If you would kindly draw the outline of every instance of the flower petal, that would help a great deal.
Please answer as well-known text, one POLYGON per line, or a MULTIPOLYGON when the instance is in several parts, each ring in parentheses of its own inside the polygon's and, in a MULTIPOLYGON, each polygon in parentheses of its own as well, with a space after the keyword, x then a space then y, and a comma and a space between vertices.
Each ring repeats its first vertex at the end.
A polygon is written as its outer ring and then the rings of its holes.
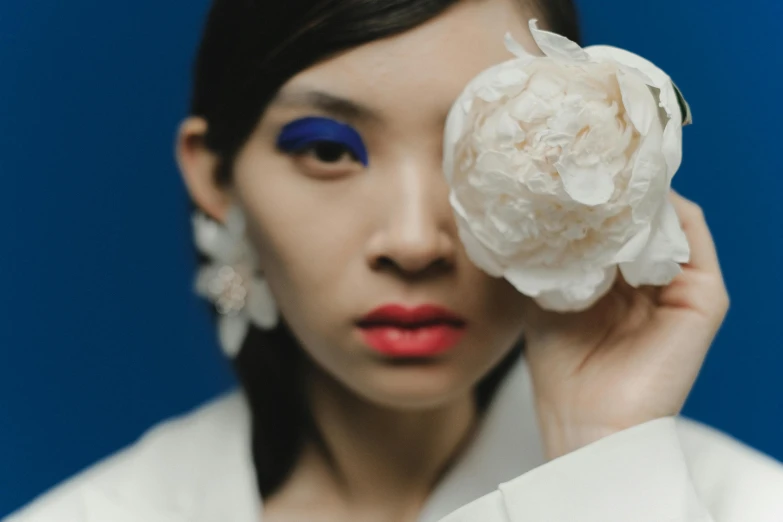
POLYGON ((194 290, 196 294, 212 302, 215 297, 210 289, 210 285, 217 275, 218 271, 222 265, 210 264, 209 265, 203 266, 198 270, 194 283, 194 290))
POLYGON ((612 266, 607 268, 601 275, 601 281, 596 285, 592 284, 588 284, 584 286, 543 293, 535 299, 536 303, 543 308, 549 310, 557 312, 578 312, 588 309, 607 293, 612 287, 616 279, 617 271, 617 266, 612 266))
POLYGON ((514 39, 510 32, 507 32, 504 37, 504 41, 506 49, 513 54, 518 58, 527 59, 533 59, 536 57, 527 51, 524 46, 514 39))
POLYGON ((546 56, 550 58, 568 61, 587 62, 590 57, 578 44, 561 35, 547 31, 539 30, 537 26, 537 20, 532 18, 529 22, 530 31, 537 45, 546 56))
POLYGON ((615 256, 614 263, 630 262, 634 261, 647 246, 651 233, 651 226, 647 225, 630 239, 620 250, 615 256))
POLYGON ((620 87, 624 107, 635 128, 645 137, 650 130, 651 126, 659 121, 657 104, 649 88, 640 77, 632 73, 627 72, 622 69, 618 69, 616 76, 620 87))
POLYGON ((594 206, 604 204, 610 200, 615 189, 613 178, 603 165, 582 167, 574 160, 577 154, 565 154, 554 165, 561 177, 566 192, 574 201, 589 206, 594 206))
POLYGON ((650 222, 657 214, 663 201, 665 201, 670 187, 667 176, 667 163, 661 151, 662 138, 659 126, 655 126, 643 141, 637 154, 629 184, 629 202, 632 208, 634 222, 640 223, 650 222))
POLYGON ((553 269, 546 271, 531 267, 523 267, 511 266, 505 271, 504 276, 520 293, 532 297, 538 297, 544 292, 558 291, 561 283, 560 277, 562 273, 553 269))
POLYGON ((650 85, 661 88, 668 83, 672 83, 670 77, 662 70, 651 62, 629 51, 612 46, 602 45, 593 45, 585 48, 584 51, 592 58, 604 61, 609 60, 637 70, 643 74, 643 76, 650 80, 650 85))
POLYGON ((519 292, 531 297, 537 297, 544 293, 562 291, 569 288, 594 287, 600 285, 604 277, 603 269, 585 273, 582 267, 574 267, 568 268, 560 266, 551 267, 541 266, 509 266, 505 271, 504 276, 519 292))
POLYGON ((642 285, 656 285, 660 286, 669 284, 681 271, 680 263, 686 263, 690 256, 690 249, 676 213, 670 202, 666 201, 659 218, 658 226, 646 248, 635 261, 619 265, 624 278, 630 284, 635 287, 642 285))
POLYGON ((220 261, 227 262, 231 259, 235 244, 233 240, 223 225, 199 212, 195 212, 191 218, 193 230, 194 241, 199 251, 211 258, 220 261))
POLYGON ((668 260, 652 261, 648 259, 641 259, 631 263, 623 263, 619 265, 624 278, 631 286, 636 287, 644 285, 654 285, 661 286, 668 285, 682 270, 678 263, 668 260))
POLYGON ((690 247, 686 236, 683 230, 678 216, 674 207, 670 201, 666 200, 659 216, 659 225, 658 232, 651 243, 657 248, 657 240, 665 241, 668 247, 668 255, 675 261, 679 263, 687 263, 690 259, 690 247))
POLYGON ((660 107, 664 110, 670 120, 676 120, 676 124, 681 127, 683 124, 684 115, 680 106, 676 93, 673 82, 670 80, 661 87, 658 95, 660 107))
POLYGON ((233 358, 237 356, 241 349, 243 343, 248 331, 249 326, 247 317, 243 314, 239 314, 232 316, 221 316, 218 321, 218 331, 220 344, 222 349, 227 356, 233 358))
POLYGON ((247 313, 251 321, 260 328, 267 329, 272 329, 278 324, 278 311, 274 297, 267 283, 263 278, 256 277, 251 280, 248 291, 247 313))
POLYGON ((682 145, 683 134, 682 127, 677 120, 674 118, 669 120, 663 135, 662 152, 666 160, 669 182, 681 166, 683 154, 682 145))
POLYGON ((450 185, 453 181, 456 146, 462 135, 464 129, 465 113, 459 104, 455 104, 450 111, 447 118, 445 126, 443 146, 443 160, 442 164, 445 177, 450 185))
POLYGON ((244 214, 241 208, 236 204, 232 204, 227 211, 226 220, 226 229, 231 238, 236 242, 244 241, 246 223, 244 214))
POLYGON ((494 277, 503 277, 503 268, 492 253, 477 239, 470 228, 469 222, 461 206, 453 195, 450 199, 452 203, 457 224, 459 237, 469 259, 477 266, 488 274, 494 277))
POLYGON ((680 90, 676 88, 670 77, 661 69, 648 60, 626 50, 610 46, 600 45, 595 45, 584 48, 590 57, 596 59, 613 61, 636 70, 649 80, 648 84, 660 90, 659 98, 661 106, 671 118, 677 119, 680 127, 683 123, 683 118, 687 116, 689 124, 691 120, 689 108, 683 97, 685 115, 676 94, 680 90))

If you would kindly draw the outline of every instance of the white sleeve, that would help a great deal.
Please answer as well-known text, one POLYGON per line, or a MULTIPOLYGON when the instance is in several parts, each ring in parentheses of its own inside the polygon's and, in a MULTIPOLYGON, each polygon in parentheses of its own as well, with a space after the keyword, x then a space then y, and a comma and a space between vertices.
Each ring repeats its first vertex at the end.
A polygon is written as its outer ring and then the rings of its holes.
POLYGON ((442 522, 715 522, 698 497, 679 440, 674 416, 647 422, 611 435, 545 464, 500 486, 498 490, 463 507, 444 518, 442 522))
POLYGON ((87 518, 79 481, 71 480, 61 486, 41 495, 35 500, 5 518, 0 518, 0 522, 86 522, 87 518))

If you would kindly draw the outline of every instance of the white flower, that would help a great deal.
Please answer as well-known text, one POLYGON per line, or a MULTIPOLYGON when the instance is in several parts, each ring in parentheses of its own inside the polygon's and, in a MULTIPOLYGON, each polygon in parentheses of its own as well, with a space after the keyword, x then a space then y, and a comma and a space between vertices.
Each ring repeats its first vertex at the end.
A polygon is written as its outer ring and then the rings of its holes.
POLYGON ((632 286, 668 284, 680 271, 680 264, 689 260, 689 247, 668 195, 672 178, 681 164, 683 118, 679 102, 685 107, 689 124, 689 110, 668 76, 650 62, 625 50, 604 46, 582 47, 561 36, 537 29, 536 20, 530 20, 530 31, 545 56, 533 56, 507 34, 506 46, 517 57, 478 74, 453 105, 447 121, 444 142, 444 170, 451 189, 450 197, 461 239, 472 262, 490 274, 508 279, 521 293, 535 298, 542 307, 560 312, 587 309, 610 289, 619 271, 632 286))
POLYGON ((197 248, 210 258, 210 263, 200 268, 195 281, 195 291, 215 305, 219 313, 218 328, 221 347, 229 357, 235 357, 241 349, 250 321, 264 329, 274 328, 278 320, 277 308, 270 290, 265 280, 253 272, 258 265, 254 252, 245 238, 245 220, 240 208, 234 206, 229 210, 225 227, 199 212, 195 213, 192 218, 194 237, 197 248))

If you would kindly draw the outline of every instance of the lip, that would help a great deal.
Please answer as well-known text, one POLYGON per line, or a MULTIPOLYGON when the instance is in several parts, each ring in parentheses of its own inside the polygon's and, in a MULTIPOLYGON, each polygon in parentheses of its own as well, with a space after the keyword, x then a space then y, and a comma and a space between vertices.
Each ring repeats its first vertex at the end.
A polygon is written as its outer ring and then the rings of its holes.
POLYGON ((376 308, 356 323, 366 344, 371 348, 385 356, 410 358, 423 357, 431 357, 445 353, 456 346, 465 333, 467 321, 459 315, 443 307, 431 304, 412 307, 396 304, 390 304, 376 308))

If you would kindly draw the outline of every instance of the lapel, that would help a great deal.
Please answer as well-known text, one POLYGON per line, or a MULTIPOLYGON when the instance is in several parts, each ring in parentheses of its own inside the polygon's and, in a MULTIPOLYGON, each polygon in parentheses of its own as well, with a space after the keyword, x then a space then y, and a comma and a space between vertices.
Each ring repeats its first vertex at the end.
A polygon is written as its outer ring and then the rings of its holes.
POLYGON ((106 491, 96 486, 87 485, 82 492, 82 500, 84 508, 85 522, 184 522, 188 521, 181 514, 165 511, 161 509, 155 509, 138 502, 128 502, 110 491, 106 491))
POLYGON ((464 505, 496 490, 500 484, 517 477, 545 463, 545 459, 537 422, 532 384, 527 364, 523 356, 502 383, 486 413, 475 438, 463 456, 437 487, 423 509, 419 522, 435 522, 464 505))
MULTIPOLYGON (((248 405, 240 391, 233 394, 187 416, 178 424, 167 423, 158 428, 158 438, 146 442, 142 440, 129 450, 128 459, 132 464, 121 469, 115 475, 85 484, 82 496, 87 522, 260 522, 263 518, 251 456, 251 425, 248 405), (155 447, 153 452, 143 450, 146 445, 155 447)), ((497 489, 498 485, 514 478, 544 463, 536 420, 530 376, 524 358, 520 358, 498 390, 471 445, 460 460, 438 485, 423 509, 419 522, 435 522, 465 504, 497 489)))
POLYGON ((250 437, 250 412, 243 394, 236 391, 177 419, 159 425, 120 455, 118 464, 105 466, 104 470, 83 483, 80 492, 86 522, 260 522, 261 506, 252 461, 250 437))

